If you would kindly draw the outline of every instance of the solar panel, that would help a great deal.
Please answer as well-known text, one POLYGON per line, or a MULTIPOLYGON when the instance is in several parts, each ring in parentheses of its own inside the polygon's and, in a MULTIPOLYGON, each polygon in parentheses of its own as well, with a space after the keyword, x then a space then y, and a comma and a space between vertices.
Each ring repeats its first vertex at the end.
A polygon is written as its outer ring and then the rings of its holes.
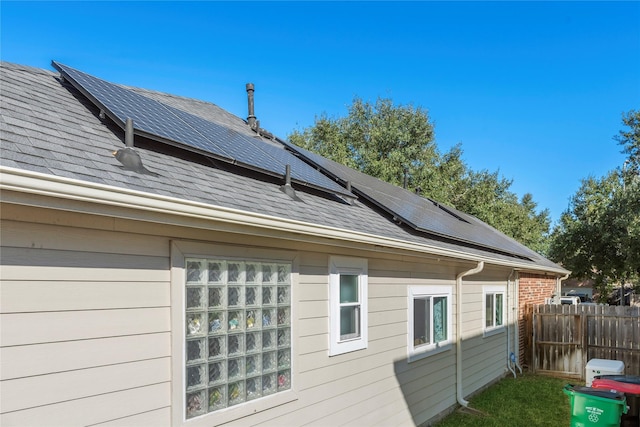
POLYGON ((306 163, 299 159, 287 150, 240 133, 230 128, 192 114, 150 98, 118 85, 108 82, 54 61, 53 66, 75 87, 109 116, 115 122, 124 129, 127 117, 134 120, 134 133, 162 142, 182 147, 221 160, 270 175, 283 178, 285 173, 286 165, 290 165, 292 182, 327 192, 353 198, 353 194, 306 163))
POLYGON ((356 197, 337 183, 311 166, 307 162, 343 183, 350 182, 354 190, 368 200, 401 221, 417 230, 527 258, 531 256, 531 251, 522 245, 475 218, 449 207, 444 207, 430 200, 332 161, 284 141, 279 140, 288 150, 240 133, 230 128, 155 100, 118 85, 108 82, 54 61, 53 65, 75 87, 124 129, 127 117, 134 119, 134 133, 162 142, 188 149, 211 157, 270 175, 282 178, 287 164, 291 166, 291 177, 293 182, 323 191, 348 197, 356 197), (304 158, 306 162, 291 153, 293 152, 304 158))
POLYGON ((529 249, 474 217, 413 193, 404 189, 360 172, 285 141, 280 141, 285 145, 333 177, 344 182, 350 182, 352 190, 358 194, 416 230, 421 231, 493 250, 511 254, 529 259, 533 254, 529 249))
MULTIPOLYGON (((281 175, 286 164, 291 165, 291 177, 294 181, 311 185, 315 182, 322 180, 322 185, 335 192, 353 197, 352 193, 347 192, 344 188, 326 177, 310 166, 284 149, 241 134, 234 130, 201 118, 170 106, 166 106, 179 118, 193 128, 203 132, 208 138, 220 142, 224 152, 230 153, 233 158, 250 166, 269 171, 273 169, 275 165, 279 165, 283 168, 276 171, 281 175)), ((209 146, 200 146, 205 151, 209 151, 209 146)))

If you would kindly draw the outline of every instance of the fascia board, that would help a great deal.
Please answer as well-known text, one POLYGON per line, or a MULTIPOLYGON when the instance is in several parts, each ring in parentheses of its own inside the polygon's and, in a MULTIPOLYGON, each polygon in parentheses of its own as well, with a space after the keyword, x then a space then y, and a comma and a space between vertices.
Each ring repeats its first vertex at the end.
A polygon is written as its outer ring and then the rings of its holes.
MULTIPOLYGON (((0 165, 0 191, 4 202, 28 205, 29 202, 17 197, 13 200, 10 192, 23 193, 71 201, 77 201, 113 207, 122 208, 119 217, 131 219, 124 211, 133 209, 144 212, 174 216, 183 221, 170 221, 171 225, 195 226, 187 220, 197 219, 241 226, 247 230, 243 234, 254 234, 255 230, 271 230, 287 233, 287 239, 324 244, 330 241, 339 246, 348 247, 364 245, 376 251, 385 252, 407 251, 429 257, 442 257, 473 262, 484 261, 491 264, 564 275, 566 270, 535 266, 515 260, 512 262, 487 256, 479 255, 396 239, 332 227, 212 205, 208 204, 111 186, 8 167, 0 165)), ((88 212, 70 208, 66 208, 73 211, 88 212)), ((161 222, 160 216, 156 216, 156 222, 161 222)))

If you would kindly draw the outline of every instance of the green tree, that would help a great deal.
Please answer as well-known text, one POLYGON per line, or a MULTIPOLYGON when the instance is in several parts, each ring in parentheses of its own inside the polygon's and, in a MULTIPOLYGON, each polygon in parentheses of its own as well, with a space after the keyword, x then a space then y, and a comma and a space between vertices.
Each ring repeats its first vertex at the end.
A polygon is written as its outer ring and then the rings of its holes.
POLYGON ((314 125, 301 131, 295 131, 288 137, 291 142, 338 162, 398 186, 402 186, 406 175, 408 189, 475 216, 529 247, 542 253, 546 250, 550 223, 548 210, 536 213, 536 206, 531 195, 527 193, 520 201, 510 189, 512 182, 499 176, 498 172, 472 171, 461 158, 463 153, 460 143, 443 154, 439 151, 434 139, 434 129, 426 110, 410 105, 394 105, 390 99, 378 98, 374 104, 357 98, 349 105, 347 117, 333 118, 322 115, 317 118, 314 125))
POLYGON ((623 148, 623 152, 629 156, 621 167, 608 173, 602 178, 590 177, 583 180, 581 186, 572 198, 568 209, 563 214, 552 235, 550 247, 550 257, 572 271, 572 277, 593 279, 600 294, 606 295, 613 284, 630 283, 638 283, 640 276, 640 180, 638 175, 640 156, 640 112, 632 111, 623 116, 623 123, 630 130, 622 130, 615 139, 623 148))
POLYGON ((470 182, 466 184, 467 192, 458 200, 458 209, 473 215, 537 252, 543 254, 547 254, 550 223, 549 211, 547 209, 537 212, 537 206, 531 194, 527 192, 519 201, 516 194, 510 191, 512 181, 499 177, 498 172, 490 173, 486 171, 477 172, 469 171, 469 178, 470 182))
POLYGON ((632 110, 626 114, 623 114, 622 123, 630 129, 626 130, 621 130, 618 135, 614 138, 623 148, 622 152, 628 155, 628 159, 624 163, 629 164, 629 168, 623 168, 623 172, 626 174, 625 178, 637 177, 640 170, 640 111, 632 110))
POLYGON ((301 132, 295 131, 289 138, 291 142, 343 164, 396 185, 402 185, 405 168, 408 168, 409 177, 415 175, 424 165, 433 163, 437 155, 433 139, 434 131, 425 110, 411 106, 395 107, 390 99, 379 99, 373 104, 356 98, 348 110, 348 116, 344 118, 332 119, 324 115, 316 119, 315 125, 301 132))

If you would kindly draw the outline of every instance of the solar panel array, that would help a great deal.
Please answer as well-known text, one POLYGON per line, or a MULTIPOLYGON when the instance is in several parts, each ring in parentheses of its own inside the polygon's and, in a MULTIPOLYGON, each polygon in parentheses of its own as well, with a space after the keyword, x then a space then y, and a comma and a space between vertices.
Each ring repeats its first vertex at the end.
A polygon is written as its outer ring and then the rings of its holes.
POLYGON ((292 182, 330 193, 350 197, 355 196, 344 188, 286 150, 260 140, 240 133, 232 129, 152 99, 121 86, 108 82, 54 61, 53 66, 73 85, 124 129, 127 118, 132 118, 134 123, 134 133, 166 143, 179 146, 213 158, 270 175, 284 178, 286 165, 290 165, 292 182))
POLYGON ((360 172, 285 141, 280 141, 333 177, 345 183, 350 181, 352 190, 414 229, 443 237, 530 259, 533 254, 529 249, 474 217, 413 193, 409 191, 360 172))
POLYGON ((54 61, 53 65, 67 80, 124 129, 127 118, 134 119, 134 133, 162 142, 188 149, 213 158, 278 177, 283 177, 286 165, 291 165, 291 177, 293 182, 333 194, 337 194, 351 198, 356 196, 335 181, 351 182, 352 190, 394 217, 417 230, 461 242, 530 259, 535 253, 474 217, 438 203, 330 160, 285 141, 279 140, 288 150, 240 133, 230 128, 147 97, 121 86, 108 82, 54 61))

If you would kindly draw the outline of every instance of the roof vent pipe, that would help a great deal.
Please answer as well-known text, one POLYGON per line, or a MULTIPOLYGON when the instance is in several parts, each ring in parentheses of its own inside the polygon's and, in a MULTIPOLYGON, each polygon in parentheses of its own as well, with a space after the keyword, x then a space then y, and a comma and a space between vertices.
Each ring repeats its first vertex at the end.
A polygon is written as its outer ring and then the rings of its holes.
POLYGON ((281 191, 282 191, 289 196, 295 200, 298 200, 295 191, 291 185, 291 168, 289 164, 286 165, 285 174, 285 184, 280 187, 281 191))
POLYGON ((126 119, 125 134, 125 146, 133 148, 134 146, 134 136, 133 123, 133 119, 129 118, 126 119))
POLYGON ((286 164, 285 171, 285 185, 290 186, 291 186, 291 168, 289 164, 286 164))
POLYGON ((254 113, 254 83, 247 83, 246 88, 248 99, 248 115, 247 120, 248 124, 252 130, 257 130, 257 124, 256 117, 254 113))

